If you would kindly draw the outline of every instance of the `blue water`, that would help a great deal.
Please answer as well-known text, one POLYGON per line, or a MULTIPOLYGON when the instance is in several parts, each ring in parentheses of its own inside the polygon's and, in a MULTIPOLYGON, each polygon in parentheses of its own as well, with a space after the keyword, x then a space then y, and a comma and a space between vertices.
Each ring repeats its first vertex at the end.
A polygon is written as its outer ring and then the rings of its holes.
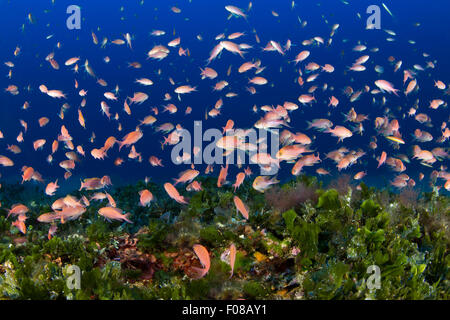
MULTIPOLYGON (((375 158, 385 149, 391 156, 402 152, 412 159, 412 145, 417 144, 427 150, 437 147, 449 147, 449 143, 437 144, 441 123, 449 120, 449 108, 441 106, 437 111, 428 108, 430 100, 439 98, 447 101, 448 97, 434 87, 434 80, 441 80, 448 85, 450 46, 449 23, 450 1, 384 1, 394 16, 389 15, 379 1, 348 0, 348 5, 338 0, 312 1, 298 1, 292 10, 291 1, 256 0, 248 14, 248 21, 230 16, 223 6, 231 4, 246 10, 248 1, 90 1, 1 1, 0 38, 0 61, 14 61, 13 78, 0 77, 2 89, 13 83, 19 87, 20 95, 14 96, 2 90, 0 94, 0 129, 6 137, 0 141, 0 153, 12 159, 16 165, 0 169, 4 181, 21 181, 21 166, 31 166, 41 173, 47 183, 58 178, 62 188, 78 188, 80 179, 110 175, 115 185, 134 182, 148 176, 155 181, 170 181, 189 165, 174 166, 170 158, 171 147, 161 148, 162 134, 154 131, 155 126, 169 121, 192 131, 195 120, 203 120, 204 128, 222 128, 228 119, 233 119, 237 128, 250 128, 264 113, 254 114, 252 106, 275 105, 289 101, 299 104, 297 98, 312 85, 320 86, 314 94, 318 103, 302 107, 291 113, 291 132, 302 132, 315 139, 312 148, 324 159, 325 153, 343 146, 351 150, 363 149, 367 153, 361 161, 342 173, 367 172, 366 183, 386 186, 395 174, 385 165, 378 170, 375 158), (380 64, 386 70, 380 78, 394 83, 395 87, 403 91, 403 70, 417 64, 426 67, 426 61, 434 61, 436 67, 418 73, 419 92, 407 98, 400 91, 400 98, 388 93, 386 106, 372 103, 372 94, 363 94, 360 100, 350 103, 341 90, 350 85, 356 91, 367 85, 374 89, 373 82, 379 78, 373 67, 380 64), (144 137, 134 146, 143 156, 142 163, 127 159, 129 147, 119 152, 116 145, 105 160, 94 160, 89 152, 94 148, 100 148, 110 135, 120 139, 135 128, 139 120, 152 113, 151 107, 159 107, 156 125, 143 127, 144 137), (363 136, 356 134, 340 143, 331 135, 307 129, 307 119, 328 118, 336 125, 349 126, 342 115, 352 108, 369 116, 363 136), (45 161, 63 123, 74 139, 75 146, 82 144, 87 156, 76 167, 71 178, 64 182, 64 170, 57 165, 65 159, 62 142, 51 165, 45 161), (226 51, 209 65, 220 74, 215 80, 201 80, 200 73, 212 49, 218 42, 213 38, 221 33, 229 34, 234 32, 245 32, 246 36, 235 41, 252 45, 253 49, 246 50, 245 59, 226 51), (375 151, 368 148, 371 137, 376 135, 373 125, 375 117, 382 116, 386 107, 399 120, 401 133, 407 143, 396 152, 383 136, 377 136, 379 146, 375 151), (333 74, 321 73, 315 82, 300 87, 296 82, 298 71, 291 62, 301 50, 311 50, 311 55, 305 62, 329 63, 336 68, 333 74), (236 70, 242 63, 258 58, 267 69, 260 75, 270 80, 267 86, 255 86, 258 94, 250 95, 245 89, 254 71, 239 75, 236 70), (179 36, 183 49, 189 48, 190 56, 178 57, 178 48, 170 48, 170 55, 162 61, 147 59, 147 52, 156 44, 165 44, 179 36), (127 31, 133 36, 133 49, 109 43, 103 50, 92 42, 91 32, 95 32, 100 43, 105 36, 110 40, 122 38, 127 31), (72 4, 80 5, 82 18, 81 30, 68 30, 66 26, 66 7, 72 4), (381 7, 381 30, 365 30, 367 16, 366 9, 372 3, 381 7), (318 35, 328 41, 332 24, 340 24, 330 47, 302 47, 302 41, 318 35), (432 128, 420 124, 412 118, 401 118, 419 98, 419 110, 432 118, 432 128), (139 91, 146 92, 150 97, 143 105, 131 105, 132 116, 123 113, 123 99, 139 91), (294 46, 283 56, 275 52, 263 52, 262 48, 271 40, 284 44, 289 38, 294 46), (178 85, 188 84, 197 87, 197 92, 185 95, 178 101, 168 77, 178 85), (356 59, 365 54, 371 55, 365 72, 344 72, 356 59), (77 112, 82 99, 77 92, 82 88, 88 91, 86 107, 82 109, 86 122, 86 130, 79 125, 77 112), (100 101, 108 101, 111 114, 119 113, 123 131, 117 131, 118 121, 106 119, 100 110, 100 101), (43 83, 50 89, 59 89, 68 95, 66 100, 52 99, 37 89, 43 83), (431 133, 434 142, 416 143, 411 135, 417 127, 431 133), (101 87, 81 67, 86 58, 97 76, 108 82, 108 88, 101 87), (220 116, 205 121, 205 111, 210 111, 219 98, 225 99, 220 116), (77 56, 81 57, 78 75, 64 65, 65 60, 77 56), (116 85, 120 86, 119 100, 115 102, 106 100, 102 93, 113 90, 116 85), (379 47, 379 52, 355 52, 351 49, 359 42, 370 48, 379 47), (28 122, 28 130, 21 144, 15 140, 22 128, 18 119, 28 122), (390 56, 403 61, 402 69, 395 74, 388 60, 390 56), (55 71, 44 58, 52 51, 61 68, 55 71), (213 92, 212 87, 219 80, 226 80, 231 85, 221 92, 213 92), (33 151, 32 142, 41 138, 48 140, 43 150, 33 151), (176 114, 163 113, 162 105, 173 103, 179 108, 176 114), (152 155, 162 159, 164 167, 152 167, 147 160, 152 155), (141 77, 150 78, 155 84, 146 88, 134 82, 141 77), (340 100, 339 107, 332 109, 326 105, 331 94, 340 100), (23 152, 15 155, 5 149, 8 144, 18 144, 23 152), (70 106, 63 121, 57 116, 62 105, 67 102, 70 106), (47 126, 40 128, 37 121, 42 115, 51 119, 47 126), (383 29, 394 30, 397 35, 394 42, 387 42, 388 35, 383 29), (119 156, 127 161, 120 167, 114 166, 113 161, 119 156), (159 38, 149 35, 154 30, 163 30, 167 33, 159 38), (142 63, 142 69, 129 68, 128 61, 142 63), (325 82, 335 90, 322 92, 321 87, 325 82), (19 57, 12 55, 17 45, 22 49, 19 57), (239 94, 234 98, 223 97, 229 91, 239 94), (163 101, 166 91, 172 95, 172 101, 163 101), (173 6, 180 8, 182 13, 176 14, 169 9, 173 6), (185 116, 184 111, 187 106, 193 107, 192 113, 185 116), (253 28, 257 33, 262 43, 255 43, 253 28), (94 144, 88 142, 93 132, 97 135, 94 144), (32 25, 26 17, 30 12, 35 20, 32 25), (26 100, 31 107, 25 111, 21 107, 26 100), (112 60, 108 65, 102 61, 106 55, 112 60), (74 78, 79 82, 79 90, 74 89, 74 78), (225 74, 231 64, 232 71, 229 77, 225 74), (299 19, 308 23, 302 29, 299 19), (422 56, 423 52, 430 54, 429 59, 422 56), (278 13, 279 17, 272 16, 272 10, 278 13)), ((441 165, 448 166, 448 160, 436 162, 432 168, 424 167, 416 160, 406 163, 408 175, 418 181, 418 173, 423 172, 426 178, 421 186, 428 186, 428 176, 441 165)), ((312 175, 319 166, 339 175, 334 163, 328 159, 317 165, 303 170, 312 175)), ((292 164, 283 163, 278 178, 289 178, 292 164)), ((233 181, 239 169, 230 167, 228 180, 233 181)), ((6 75, 10 69, 2 64, 0 72, 6 75)), ((214 175, 220 171, 216 165, 214 175)), ((203 172, 206 166, 197 167, 203 172)))

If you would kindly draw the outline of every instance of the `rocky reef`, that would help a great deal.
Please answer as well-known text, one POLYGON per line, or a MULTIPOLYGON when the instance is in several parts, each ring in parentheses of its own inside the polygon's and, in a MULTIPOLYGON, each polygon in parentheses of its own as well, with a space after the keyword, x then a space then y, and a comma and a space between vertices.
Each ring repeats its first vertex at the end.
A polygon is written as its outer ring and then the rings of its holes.
MULTIPOLYGON (((341 178, 325 187, 314 177, 301 176, 293 180, 262 193, 255 191, 247 181, 236 192, 249 208, 249 220, 238 213, 233 203, 234 191, 229 184, 217 190, 215 178, 199 178, 203 191, 183 193, 190 203, 181 206, 168 197, 159 184, 143 182, 108 190, 123 210, 131 213, 132 224, 107 221, 96 213, 106 202, 93 201, 81 218, 58 225, 58 232, 49 240, 47 236, 49 225, 36 220, 40 214, 51 211, 49 202, 36 191, 25 195, 14 185, 3 185, 0 212, 0 299, 449 299, 449 235, 450 197, 436 193, 407 190, 399 194, 387 189, 379 190, 361 183, 358 187, 351 185, 348 179, 341 178), (20 201, 30 206, 26 232, 24 236, 7 218, 7 208, 20 201), (193 244, 200 244, 209 250, 211 263, 208 273, 200 279, 192 278, 192 269, 202 265, 193 250, 193 244), (70 265, 77 265, 81 271, 80 288, 70 289, 67 283, 70 265), (156 198, 149 207, 139 206, 139 190, 149 189, 156 198), (379 288, 370 287, 369 266, 377 266, 381 273, 379 288), (232 243, 237 247, 233 275, 226 253, 232 243)), ((92 191, 73 192, 76 197, 90 196, 92 191)))

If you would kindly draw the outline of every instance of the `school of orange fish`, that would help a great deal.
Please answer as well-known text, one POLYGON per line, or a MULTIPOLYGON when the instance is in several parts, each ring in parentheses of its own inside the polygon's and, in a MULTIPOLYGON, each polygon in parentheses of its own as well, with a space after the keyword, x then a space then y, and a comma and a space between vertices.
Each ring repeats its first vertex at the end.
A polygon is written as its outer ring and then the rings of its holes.
MULTIPOLYGON (((326 83, 328 74, 339 72, 354 73, 367 72, 369 60, 376 60, 377 47, 369 48, 367 43, 360 42, 353 44, 349 50, 355 57, 354 63, 345 70, 338 70, 326 61, 315 61, 313 52, 325 48, 333 48, 333 37, 341 25, 333 24, 326 36, 312 35, 303 39, 267 39, 265 47, 254 28, 249 32, 222 33, 210 40, 213 45, 208 59, 200 67, 198 81, 208 81, 219 96, 214 106, 206 111, 205 119, 219 117, 228 100, 238 96, 259 94, 270 81, 271 66, 263 66, 264 55, 282 55, 298 75, 295 80, 298 84, 298 102, 282 101, 277 105, 247 106, 252 108, 256 117, 254 128, 268 130, 280 129, 280 149, 275 156, 268 153, 266 141, 258 141, 257 145, 246 142, 245 133, 248 128, 237 132, 235 124, 239 119, 224 120, 223 132, 228 134, 215 143, 227 155, 237 150, 258 151, 252 156, 251 163, 263 166, 280 165, 283 161, 290 164, 292 175, 299 175, 305 167, 315 166, 317 175, 329 175, 334 165, 339 173, 355 165, 362 158, 377 162, 377 168, 388 165, 394 174, 391 183, 395 188, 413 187, 426 176, 421 172, 409 172, 406 163, 419 160, 423 166, 432 168, 429 179, 435 188, 450 191, 450 175, 445 165, 450 135, 449 119, 442 119, 439 125, 432 122, 433 112, 437 109, 447 108, 445 97, 449 91, 443 80, 433 78, 431 73, 437 62, 423 52, 423 61, 411 65, 391 56, 387 68, 392 68, 397 77, 389 81, 382 78, 384 68, 376 64, 377 78, 368 84, 342 87, 340 92, 326 83), (396 96, 409 99, 410 107, 402 106, 402 117, 396 118, 393 113, 380 110, 380 115, 374 119, 357 112, 359 98, 364 95, 370 95, 374 104, 386 105, 396 96), (344 114, 341 123, 334 123, 325 117, 306 123, 295 110, 325 105, 329 111, 339 107, 351 105, 350 110, 344 114), (378 135, 369 137, 367 149, 350 150, 343 145, 356 134, 365 135, 364 126, 374 126, 378 135), (329 151, 322 156, 311 147, 326 133, 336 137, 337 149, 329 151), (228 68, 227 80, 214 69, 214 65, 226 63, 228 55, 240 55, 243 63, 236 69, 228 68), (435 90, 426 105, 410 98, 419 92, 419 83, 433 81, 435 90), (232 71, 237 76, 248 77, 248 87, 240 92, 229 91, 232 71), (413 116, 417 124, 413 137, 402 136, 401 120, 413 116), (317 101, 314 94, 317 89, 328 94, 328 101, 317 101), (390 142, 390 148, 379 150, 376 143, 380 138, 390 142), (292 132, 292 123, 308 132, 292 132), (430 141, 442 146, 427 150, 430 141), (312 136, 311 131, 316 130, 318 137, 312 136), (260 54, 262 58, 248 58, 260 54)), ((54 99, 64 102, 58 117, 50 118, 44 115, 38 119, 19 120, 23 128, 17 136, 14 132, 0 132, 0 139, 8 141, 7 149, 12 155, 0 155, 0 165, 14 167, 14 157, 20 157, 21 148, 33 148, 37 158, 45 152, 48 164, 52 166, 53 158, 57 153, 64 153, 66 159, 59 162, 62 178, 48 183, 34 167, 26 166, 16 169, 22 175, 22 183, 38 182, 46 184, 45 193, 52 201, 61 181, 70 178, 78 163, 89 156, 98 161, 113 161, 107 157, 109 150, 117 145, 123 156, 113 160, 116 166, 124 165, 125 160, 143 162, 143 154, 136 149, 136 143, 144 138, 145 131, 153 130, 163 135, 162 147, 180 143, 182 124, 173 124, 165 119, 179 111, 183 95, 199 93, 198 87, 165 76, 160 68, 157 73, 159 79, 136 78, 136 92, 119 95, 119 85, 113 88, 95 72, 87 57, 69 56, 58 41, 55 52, 48 53, 45 59, 51 72, 64 72, 74 77, 72 90, 53 88, 44 82, 37 87, 43 95, 47 95, 50 104, 54 99), (94 132, 88 142, 71 135, 64 121, 67 112, 77 112, 79 125, 85 129, 90 128, 89 118, 85 119, 86 110, 99 107, 88 103, 89 86, 104 86, 104 99, 99 105, 108 125, 114 125, 118 130, 103 143, 97 143, 94 132), (161 114, 156 106, 151 108, 148 116, 137 121, 135 130, 122 135, 121 117, 133 117, 133 107, 145 105, 149 97, 146 89, 168 79, 173 87, 173 92, 168 92, 160 99, 168 102, 161 114), (28 123, 37 121, 40 129, 52 121, 60 121, 60 131, 56 136, 27 141, 28 123), (69 100, 80 105, 76 111, 69 105, 69 100)), ((80 190, 96 190, 89 199, 84 195, 80 200, 70 194, 53 201, 51 212, 40 215, 37 221, 50 224, 49 239, 57 230, 57 224, 80 218, 93 201, 107 201, 107 205, 98 210, 98 214, 109 220, 119 220, 132 223, 132 215, 121 210, 106 189, 112 182, 109 176, 87 177, 81 183, 80 190)), ((151 36, 161 43, 149 49, 145 63, 158 68, 158 62, 174 55, 190 57, 193 51, 182 47, 180 36, 170 40, 164 30, 153 30, 151 36)), ((195 180, 201 172, 192 164, 190 169, 181 172, 175 183, 165 182, 164 188, 170 198, 182 205, 189 201, 178 192, 180 185, 186 184, 188 193, 202 190, 201 183, 195 180)), ((20 56, 22 50, 19 46, 14 49, 11 61, 6 61, 9 83, 4 93, 20 97, 25 101, 22 108, 26 110, 33 105, 15 82, 14 70, 16 57, 20 56)), ((100 48, 114 50, 114 46, 127 46, 133 51, 133 34, 127 33, 111 41, 105 36, 101 42, 92 31, 92 42, 100 48)), ((16 219, 12 224, 25 234, 28 206, 16 204, 9 209, 8 217, 16 219)), ((249 19, 253 10, 251 1, 245 10, 232 5, 225 6, 224 11, 232 24, 234 19, 249 19)), ((261 192, 279 182, 275 176, 257 176, 252 183, 253 188, 261 192)), ((205 269, 197 269, 198 277, 205 275, 210 265, 208 251, 200 244, 193 247, 205 269)), ((240 164, 233 186, 235 192, 252 174, 250 167, 243 169, 240 164)), ((243 201, 236 194, 233 199, 237 210, 247 220, 251 213, 243 201)), ((148 189, 139 192, 141 206, 150 206, 154 198, 148 189)), ((221 166, 217 180, 217 189, 227 183, 228 165, 221 166)), ((149 153, 148 160, 151 166, 163 166, 161 159, 149 153)), ((192 154, 183 154, 180 160, 188 161, 201 150, 194 148, 192 154)), ((355 180, 362 180, 368 172, 360 171, 353 176, 355 180)), ((144 66, 138 61, 127 64, 138 71, 144 66)), ((234 260, 236 249, 233 244, 229 250, 230 259, 234 260)), ((394 31, 384 30, 392 41, 397 37, 394 31)), ((181 8, 171 7, 172 14, 182 14, 181 8)), ((215 168, 209 164, 203 173, 210 174, 215 168)), ((183 112, 188 116, 193 109, 186 105, 183 112)), ((113 63, 108 56, 103 56, 103 63, 113 63)), ((153 142, 151 150, 159 149, 161 145, 153 142)), ((306 28, 307 22, 302 20, 299 27, 306 28)), ((152 104, 159 99, 153 97, 152 104)), ((278 16, 273 10, 271 15, 278 16)))

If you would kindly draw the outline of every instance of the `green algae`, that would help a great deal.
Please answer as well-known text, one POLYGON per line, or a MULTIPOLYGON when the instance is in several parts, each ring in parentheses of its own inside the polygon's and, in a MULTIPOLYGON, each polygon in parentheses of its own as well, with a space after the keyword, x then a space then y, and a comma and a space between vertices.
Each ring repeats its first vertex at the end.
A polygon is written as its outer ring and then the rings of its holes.
MULTIPOLYGON (((402 203, 400 196, 387 190, 377 190, 361 184, 361 191, 350 187, 344 192, 333 189, 326 189, 314 178, 301 176, 279 187, 282 193, 297 189, 300 184, 315 189, 316 198, 304 199, 283 212, 265 202, 265 195, 254 191, 247 182, 236 193, 250 207, 250 218, 247 222, 237 213, 233 203, 233 190, 228 184, 217 191, 214 179, 202 178, 203 191, 188 194, 189 205, 179 206, 165 196, 161 187, 155 184, 128 186, 110 192, 123 209, 131 213, 132 225, 117 222, 109 223, 95 213, 102 204, 93 204, 81 219, 60 225, 57 233, 51 240, 47 239, 48 225, 38 223, 35 218, 48 210, 48 203, 43 201, 30 207, 27 235, 23 237, 6 219, 7 212, 3 209, 0 218, 0 299, 288 299, 449 299, 449 271, 450 259, 448 254, 450 205, 449 197, 432 193, 424 193, 414 202, 402 203), (205 277, 197 280, 189 278, 186 271, 192 264, 199 266, 191 247, 195 242, 206 246, 211 256, 211 268, 205 277), (78 265, 82 271, 80 290, 67 288, 68 265, 78 265), (381 287, 376 290, 369 290, 367 267, 377 265, 381 271, 381 287), (138 190, 150 188, 157 198, 149 209, 138 206, 138 190), (221 255, 233 242, 237 250, 233 277, 229 264, 221 260, 221 255)), ((16 199, 10 197, 5 204, 15 203, 16 199)))
POLYGON ((148 226, 148 232, 139 236, 138 248, 142 249, 142 250, 151 252, 156 248, 160 248, 160 246, 164 244, 164 240, 166 239, 169 229, 169 225, 161 220, 155 219, 151 219, 148 226))

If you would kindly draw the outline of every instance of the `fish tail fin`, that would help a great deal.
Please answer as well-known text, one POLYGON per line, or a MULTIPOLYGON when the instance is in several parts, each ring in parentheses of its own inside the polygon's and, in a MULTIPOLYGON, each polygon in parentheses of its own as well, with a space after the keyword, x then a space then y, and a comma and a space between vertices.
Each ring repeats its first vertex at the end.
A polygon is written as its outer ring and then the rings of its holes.
POLYGON ((290 126, 285 120, 282 124, 287 127, 292 128, 291 124, 290 126))
POLYGON ((131 213, 127 213, 125 214, 123 219, 127 222, 130 223, 134 223, 132 221, 127 218, 129 217, 131 213))

